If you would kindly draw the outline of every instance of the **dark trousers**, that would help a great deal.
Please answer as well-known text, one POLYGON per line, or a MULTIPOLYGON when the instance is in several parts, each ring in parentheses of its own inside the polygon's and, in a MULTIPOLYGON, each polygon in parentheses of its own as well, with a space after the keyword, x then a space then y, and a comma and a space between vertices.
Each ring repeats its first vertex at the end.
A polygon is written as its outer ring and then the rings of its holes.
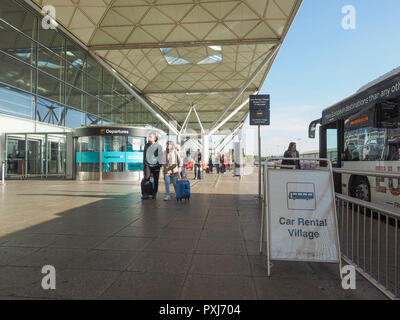
POLYGON ((196 179, 197 177, 200 178, 200 165, 198 164, 194 164, 194 174, 196 179))
POLYGON ((145 180, 149 180, 151 176, 153 176, 154 182, 153 195, 155 195, 158 191, 159 176, 160 172, 160 168, 158 167, 150 167, 146 165, 144 167, 144 178, 145 180))
POLYGON ((214 172, 213 171, 213 164, 211 164, 213 163, 209 164, 210 173, 214 172))
POLYGON ((220 172, 220 165, 218 164, 214 165, 216 166, 217 174, 221 173, 220 172))

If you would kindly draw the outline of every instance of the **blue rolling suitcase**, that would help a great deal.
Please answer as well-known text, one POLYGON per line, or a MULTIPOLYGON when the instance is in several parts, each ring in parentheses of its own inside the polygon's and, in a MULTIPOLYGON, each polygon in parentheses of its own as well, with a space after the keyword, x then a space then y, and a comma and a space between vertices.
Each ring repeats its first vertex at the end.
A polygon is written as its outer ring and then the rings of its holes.
POLYGON ((177 201, 179 200, 186 199, 190 200, 190 182, 187 180, 177 180, 176 185, 176 195, 177 201))

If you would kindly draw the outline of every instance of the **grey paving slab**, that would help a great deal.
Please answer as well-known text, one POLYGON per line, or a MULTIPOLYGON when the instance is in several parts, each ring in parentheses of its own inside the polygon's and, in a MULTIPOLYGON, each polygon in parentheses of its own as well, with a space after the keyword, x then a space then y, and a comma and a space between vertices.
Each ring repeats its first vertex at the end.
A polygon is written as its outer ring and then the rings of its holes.
POLYGON ((193 253, 197 245, 197 239, 168 239, 158 238, 151 242, 143 251, 159 252, 180 253, 193 253))
POLYGON ((5 267, 0 269, 0 295, 11 297, 13 296, 39 298, 74 299, 95 299, 107 289, 117 277, 119 273, 114 272, 75 270, 56 270, 56 290, 44 290, 41 284, 43 276, 40 267, 31 268, 23 267, 5 267))
POLYGON ((38 267, 42 267, 45 265, 51 265, 58 269, 65 269, 70 267, 70 263, 77 259, 86 255, 88 250, 84 249, 50 248, 42 248, 41 250, 35 251, 30 254, 15 260, 8 265, 15 266, 38 267))
POLYGON ((231 275, 229 276, 237 275, 250 276, 251 274, 250 264, 248 260, 247 256, 230 255, 214 255, 196 254, 193 258, 191 267, 188 274, 218 275, 231 275))
POLYGON ((180 239, 183 241, 186 239, 196 239, 200 238, 201 230, 202 229, 193 229, 179 228, 171 227, 167 226, 166 228, 162 230, 159 234, 159 238, 168 239, 180 239))
POLYGON ((220 238, 225 239, 229 242, 229 239, 243 239, 243 235, 240 230, 235 228, 236 229, 214 228, 204 228, 201 233, 201 237, 202 239, 209 238, 219 239, 220 238))
POLYGON ((332 297, 328 294, 328 290, 326 281, 319 280, 307 281, 303 279, 293 279, 273 277, 269 278, 265 277, 255 277, 254 280, 258 298, 262 300, 330 300, 332 297))
POLYGON ((113 284, 106 292, 101 295, 100 299, 149 300, 174 300, 179 299, 184 281, 184 275, 164 273, 134 272, 124 272, 113 284))
POLYGON ((253 300, 257 299, 255 287, 252 277, 234 276, 222 276, 200 275, 189 275, 185 282, 181 297, 182 299, 195 300, 253 300))
POLYGON ((159 228, 154 228, 147 226, 142 226, 142 225, 137 227, 135 226, 130 226, 126 227, 117 233, 116 236, 124 236, 137 237, 152 238, 156 238, 159 236, 163 229, 159 228))
POLYGON ((245 243, 246 250, 248 255, 251 256, 259 256, 260 242, 258 241, 250 240, 246 240, 245 243))
POLYGON ((182 274, 186 274, 188 270, 191 260, 192 254, 173 253, 159 252, 156 254, 147 251, 139 254, 133 260, 127 269, 129 271, 146 272, 167 273, 182 274))
POLYGON ((97 246, 102 242, 107 239, 107 236, 101 236, 103 235, 97 236, 75 235, 57 235, 55 241, 49 245, 49 247, 66 248, 80 248, 91 249, 97 246))
POLYGON ((73 260, 69 265, 70 268, 80 269, 101 270, 109 270, 122 271, 126 270, 130 263, 137 257, 138 253, 126 250, 122 251, 112 250, 90 250, 84 255, 80 257, 73 260))
POLYGON ((14 262, 31 254, 41 249, 37 248, 15 247, 0 247, 0 266, 5 266, 14 262))
POLYGON ((243 240, 234 239, 214 238, 209 238, 203 239, 203 238, 199 240, 198 246, 195 253, 204 254, 215 254, 236 255, 247 255, 246 249, 243 240))
POLYGON ((115 236, 111 237, 96 247, 96 249, 115 250, 125 250, 140 251, 144 249, 148 244, 152 242, 151 238, 128 237, 115 236))
POLYGON ((46 247, 53 243, 56 239, 56 235, 52 234, 11 234, 2 239, 5 241, 0 244, 3 246, 11 246, 32 247, 46 247))
POLYGON ((204 220, 202 219, 191 220, 179 219, 174 219, 174 220, 169 223, 171 224, 168 224, 168 227, 175 228, 179 228, 194 229, 198 230, 202 229, 204 224, 204 220))

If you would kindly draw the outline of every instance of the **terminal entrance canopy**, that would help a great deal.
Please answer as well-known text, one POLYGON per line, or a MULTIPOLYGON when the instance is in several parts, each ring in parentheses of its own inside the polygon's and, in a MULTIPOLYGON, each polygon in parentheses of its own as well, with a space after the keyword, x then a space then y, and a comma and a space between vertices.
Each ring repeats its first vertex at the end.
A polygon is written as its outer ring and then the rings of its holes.
MULTIPOLYGON (((57 25, 78 40, 82 45, 123 79, 127 85, 138 94, 168 123, 175 123, 176 130, 180 130, 190 109, 194 104, 199 118, 189 120, 188 127, 200 133, 211 134, 221 130, 235 130, 248 116, 248 96, 258 93, 300 7, 302 0, 237 0, 227 1, 157 0, 153 1, 137 0, 103 0, 91 1, 55 0, 50 3, 55 9, 57 25)), ((42 0, 24 0, 40 12, 48 2, 42 0)))

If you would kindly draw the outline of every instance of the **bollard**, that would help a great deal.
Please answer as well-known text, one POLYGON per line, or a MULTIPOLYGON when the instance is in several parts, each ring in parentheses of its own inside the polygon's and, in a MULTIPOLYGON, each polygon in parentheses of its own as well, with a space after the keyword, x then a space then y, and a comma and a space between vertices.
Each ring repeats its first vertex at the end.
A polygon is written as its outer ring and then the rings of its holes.
POLYGON ((1 169, 2 175, 2 185, 5 185, 5 166, 6 162, 4 161, 2 161, 2 171, 1 169))

